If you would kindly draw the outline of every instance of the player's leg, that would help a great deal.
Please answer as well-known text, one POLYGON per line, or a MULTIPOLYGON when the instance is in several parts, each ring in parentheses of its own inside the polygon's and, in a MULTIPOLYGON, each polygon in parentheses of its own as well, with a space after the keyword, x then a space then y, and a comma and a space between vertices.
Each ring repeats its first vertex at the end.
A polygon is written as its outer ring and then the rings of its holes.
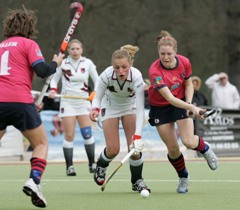
POLYGON ((92 123, 88 115, 80 115, 82 116, 77 116, 77 120, 79 125, 81 134, 84 140, 84 145, 86 153, 88 158, 89 168, 89 172, 92 173, 93 173, 96 168, 95 159, 95 141, 92 132, 92 123))
POLYGON ((42 207, 46 207, 47 204, 45 199, 42 194, 40 187, 40 183, 43 172, 44 173, 47 162, 46 160, 47 156, 48 146, 47 137, 43 126, 42 123, 39 127, 32 129, 27 130, 22 132, 23 135, 30 141, 31 145, 33 148, 32 157, 30 161, 31 163, 31 168, 30 177, 25 184, 23 188, 23 192, 27 195, 32 197, 32 202, 35 206, 42 207))
POLYGON ((116 156, 119 152, 120 148, 119 129, 119 118, 111 118, 104 120, 102 123, 106 146, 102 152, 101 153, 97 161, 97 165, 96 170, 94 173, 94 178, 95 182, 99 185, 103 184, 105 180, 106 171, 109 164, 116 156))
POLYGON ((187 148, 192 149, 198 151, 203 155, 207 162, 209 166, 212 170, 216 170, 218 167, 218 161, 217 156, 216 156, 208 142, 205 142, 202 137, 200 137, 196 135, 194 135, 194 125, 192 119, 183 119, 185 120, 181 120, 177 121, 178 126, 179 130, 179 134, 183 143, 187 148))
POLYGON ((73 166, 73 160, 74 142, 74 138, 76 121, 76 117, 74 116, 65 116, 67 117, 62 117, 62 119, 64 130, 64 137, 65 137, 63 141, 63 152, 65 160, 66 166, 66 172, 67 176, 76 176, 76 173, 73 166))
MULTIPOLYGON (((143 158, 142 153, 141 151, 138 155, 134 155, 130 157, 129 162, 131 174, 131 176, 132 190, 135 191, 141 192, 143 189, 147 189, 150 193, 151 192, 150 187, 149 189, 143 180, 142 174, 143 168, 143 158)), ((135 129, 136 119, 136 115, 134 114, 130 114, 132 115, 126 115, 122 117, 122 122, 125 134, 127 141, 128 149, 132 141, 132 136, 134 135, 135 129)))
POLYGON ((176 171, 178 175, 179 179, 179 182, 177 190, 178 193, 184 193, 188 192, 188 181, 189 177, 188 176, 188 172, 186 168, 184 157, 181 152, 179 146, 177 138, 176 129, 174 123, 165 123, 167 124, 159 125, 156 127, 159 134, 166 146, 168 151, 168 159, 176 171))

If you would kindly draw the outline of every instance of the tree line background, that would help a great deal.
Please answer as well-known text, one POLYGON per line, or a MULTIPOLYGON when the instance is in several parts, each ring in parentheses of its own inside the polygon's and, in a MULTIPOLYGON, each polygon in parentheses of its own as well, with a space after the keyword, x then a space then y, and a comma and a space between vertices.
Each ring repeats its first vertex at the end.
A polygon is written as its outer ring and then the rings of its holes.
MULTIPOLYGON (((148 78, 148 71, 149 67, 154 60, 158 58, 157 48, 154 40, 161 30, 167 30, 175 37, 178 42, 178 53, 188 57, 192 63, 193 71, 193 75, 199 75, 202 79, 202 90, 210 101, 210 92, 205 85, 204 82, 210 75, 224 71, 229 74, 230 81, 240 89, 240 41, 240 0, 170 0, 167 1, 155 0, 80 0, 78 1, 83 4, 84 10, 77 28, 74 33, 73 38, 77 38, 83 43, 84 49, 84 55, 92 60, 97 67, 99 74, 108 66, 111 64, 111 54, 117 49, 126 44, 130 44, 137 45, 141 50, 136 54, 134 66, 140 69, 144 78, 148 78)), ((70 4, 75 0, 0 0, 0 17, 2 21, 9 9, 21 9, 23 4, 28 9, 36 10, 38 19, 38 32, 36 40, 40 46, 47 62, 50 62, 54 53, 58 53, 62 40, 66 33, 75 12, 69 8, 70 4)), ((45 80, 38 78, 34 78, 33 89, 37 90, 41 90, 45 80)), ((4 39, 2 32, 2 27, 0 27, 0 40, 4 39)))

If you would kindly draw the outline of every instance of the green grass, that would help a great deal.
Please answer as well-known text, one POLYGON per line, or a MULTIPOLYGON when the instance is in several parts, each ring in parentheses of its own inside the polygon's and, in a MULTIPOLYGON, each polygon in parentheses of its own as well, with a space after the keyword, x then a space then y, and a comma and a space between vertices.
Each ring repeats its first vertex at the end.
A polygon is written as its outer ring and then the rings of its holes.
MULTIPOLYGON (((236 210, 240 209, 240 161, 220 161, 220 168, 216 171, 211 171, 205 161, 186 161, 187 166, 190 176, 189 194, 180 194, 176 193, 176 189, 178 180, 175 171, 168 162, 162 161, 160 162, 145 162, 144 167, 144 177, 147 184, 151 188, 152 192, 148 198, 142 198, 139 193, 132 192, 131 188, 128 164, 126 164, 119 170, 108 184, 104 192, 101 192, 100 187, 93 182, 92 175, 88 173, 87 163, 74 164, 77 173, 77 177, 67 177, 65 174, 65 164, 52 163, 48 165, 42 180, 42 190, 47 200, 48 204, 47 209, 52 210, 142 210, 140 209, 152 210, 236 210)), ((0 165, 0 209, 5 210, 25 210, 38 209, 32 205, 29 197, 22 193, 22 186, 28 177, 30 166, 25 164, 17 165, 0 165)), ((108 172, 112 170, 117 163, 112 163, 109 168, 108 172)))

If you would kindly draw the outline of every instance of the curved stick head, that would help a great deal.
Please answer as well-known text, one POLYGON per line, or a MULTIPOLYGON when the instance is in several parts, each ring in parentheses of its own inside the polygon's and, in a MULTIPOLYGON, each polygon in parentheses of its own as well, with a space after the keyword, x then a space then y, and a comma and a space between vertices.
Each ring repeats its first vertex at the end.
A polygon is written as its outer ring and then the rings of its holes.
POLYGON ((71 2, 70 9, 76 8, 77 10, 77 12, 82 13, 83 11, 83 7, 81 3, 77 2, 73 2, 72 4, 71 2))

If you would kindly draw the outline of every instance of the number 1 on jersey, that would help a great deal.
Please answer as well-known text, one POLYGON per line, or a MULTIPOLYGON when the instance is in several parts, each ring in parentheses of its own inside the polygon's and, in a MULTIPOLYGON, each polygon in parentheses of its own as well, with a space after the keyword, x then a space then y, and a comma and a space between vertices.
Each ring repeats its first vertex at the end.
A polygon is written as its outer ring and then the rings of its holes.
POLYGON ((3 75, 10 75, 10 73, 8 72, 11 67, 8 67, 8 60, 9 56, 9 52, 8 50, 6 51, 2 54, 1 61, 0 72, 0 76, 3 75))

